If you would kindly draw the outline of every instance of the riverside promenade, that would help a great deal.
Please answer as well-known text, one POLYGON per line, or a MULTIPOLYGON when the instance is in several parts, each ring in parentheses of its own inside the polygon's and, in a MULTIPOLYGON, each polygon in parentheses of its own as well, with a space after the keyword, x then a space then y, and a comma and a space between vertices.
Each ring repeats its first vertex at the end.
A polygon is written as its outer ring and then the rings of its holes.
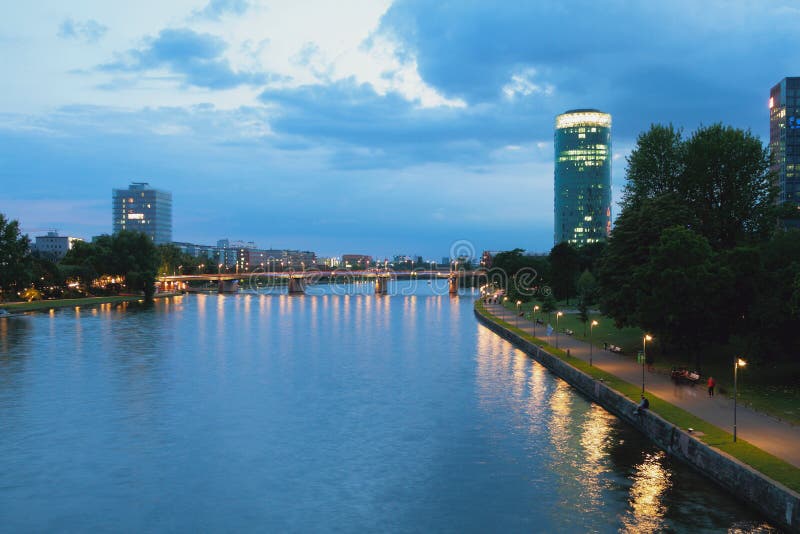
MULTIPOLYGON (((693 386, 684 384, 676 385, 669 376, 654 372, 645 372, 645 396, 657 396, 718 427, 733 432, 733 400, 720 394, 710 398, 704 383, 693 386)), ((739 404, 737 408, 737 436, 757 447, 800 468, 800 428, 758 412, 739 404)), ((633 357, 616 354, 595 346, 592 351, 593 365, 634 385, 642 383, 642 367, 633 357)), ((552 346, 556 346, 556 333, 546 336, 546 325, 537 325, 498 304, 485 304, 485 309, 495 316, 541 339, 552 346)), ((561 333, 558 337, 558 348, 569 351, 572 356, 589 361, 590 350, 589 344, 561 333)))

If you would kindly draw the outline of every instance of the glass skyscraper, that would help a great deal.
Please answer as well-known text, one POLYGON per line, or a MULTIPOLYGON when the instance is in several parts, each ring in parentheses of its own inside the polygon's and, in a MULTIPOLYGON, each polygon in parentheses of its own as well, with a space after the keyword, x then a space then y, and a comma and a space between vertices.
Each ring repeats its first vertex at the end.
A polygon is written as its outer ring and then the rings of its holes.
POLYGON ((134 182, 126 189, 114 189, 112 193, 112 210, 113 232, 117 233, 123 230, 138 231, 144 233, 153 239, 155 245, 172 243, 172 193, 151 188, 148 183, 140 182, 134 182))
POLYGON ((554 244, 566 242, 579 246, 606 240, 611 231, 611 115, 592 109, 576 109, 557 116, 555 126, 555 161, 554 244))
POLYGON ((770 119, 770 150, 772 158, 772 170, 775 175, 779 190, 778 203, 789 203, 800 206, 800 77, 786 77, 771 89, 769 101, 770 119))

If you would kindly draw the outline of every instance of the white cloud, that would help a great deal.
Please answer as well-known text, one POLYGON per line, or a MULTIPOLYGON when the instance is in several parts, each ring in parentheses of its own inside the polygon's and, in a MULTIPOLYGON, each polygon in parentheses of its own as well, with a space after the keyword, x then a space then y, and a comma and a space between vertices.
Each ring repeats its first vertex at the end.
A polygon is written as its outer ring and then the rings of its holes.
POLYGON ((536 70, 532 68, 527 68, 513 74, 507 84, 502 87, 503 94, 509 99, 513 99, 518 96, 524 97, 535 94, 540 94, 546 96, 550 96, 554 94, 555 88, 553 85, 546 83, 537 83, 533 81, 537 74, 536 70))

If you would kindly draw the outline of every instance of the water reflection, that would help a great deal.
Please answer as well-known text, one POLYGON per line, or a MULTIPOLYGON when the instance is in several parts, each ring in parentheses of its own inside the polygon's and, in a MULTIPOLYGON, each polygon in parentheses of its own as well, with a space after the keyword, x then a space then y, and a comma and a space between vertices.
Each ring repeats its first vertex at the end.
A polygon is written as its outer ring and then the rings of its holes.
POLYGON ((671 474, 664 466, 666 455, 662 450, 645 456, 644 461, 636 466, 633 476, 633 484, 630 490, 630 508, 627 514, 622 519, 625 532, 641 532, 645 533, 662 531, 664 527, 664 518, 667 511, 664 500, 665 495, 671 485, 671 474))
POLYGON ((128 305, 60 310, 31 317, 16 333, 0 325, 0 531, 48 531, 55 524, 67 531, 108 530, 98 517, 114 517, 115 524, 131 531, 158 530, 168 523, 174 530, 363 531, 601 532, 692 529, 698 525, 708 530, 745 527, 754 517, 716 488, 662 456, 648 442, 474 320, 471 300, 424 292, 411 296, 371 294, 371 284, 358 284, 365 294, 289 296, 285 294, 199 295, 159 302, 152 306, 128 305))

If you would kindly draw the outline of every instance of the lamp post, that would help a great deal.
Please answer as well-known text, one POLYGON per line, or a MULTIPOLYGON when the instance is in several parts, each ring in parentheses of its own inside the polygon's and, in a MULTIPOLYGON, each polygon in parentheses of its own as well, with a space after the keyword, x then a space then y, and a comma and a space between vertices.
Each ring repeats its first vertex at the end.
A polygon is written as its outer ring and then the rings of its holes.
POLYGON ((533 310, 533 319, 534 317, 533 324, 533 335, 535 338, 536 334, 535 330, 536 326, 536 312, 541 308, 537 305, 534 305, 533 310))
POLYGON ((503 310, 503 320, 505 320, 505 312, 506 308, 505 303, 507 302, 508 298, 509 297, 503 297, 503 306, 502 304, 503 310))
POLYGON ((517 314, 515 322, 516 322, 517 327, 519 327, 519 323, 520 307, 522 303, 521 300, 517 300, 516 303, 516 314, 517 314))
POLYGON ((559 332, 558 327, 559 319, 563 314, 563 312, 559 311, 556 314, 556 348, 559 348, 559 332))
POLYGON ((746 366, 746 362, 740 358, 735 358, 734 361, 734 413, 733 436, 733 441, 736 443, 737 439, 737 390, 738 368, 746 366))
POLYGON ((643 346, 642 363, 641 361, 642 367, 642 394, 644 394, 645 388, 645 372, 646 350, 646 346, 647 342, 653 339, 651 335, 645 334, 643 338, 643 346))
POLYGON ((594 320, 592 320, 590 324, 590 352, 589 365, 592 366, 593 364, 593 327, 599 325, 598 321, 594 320))

